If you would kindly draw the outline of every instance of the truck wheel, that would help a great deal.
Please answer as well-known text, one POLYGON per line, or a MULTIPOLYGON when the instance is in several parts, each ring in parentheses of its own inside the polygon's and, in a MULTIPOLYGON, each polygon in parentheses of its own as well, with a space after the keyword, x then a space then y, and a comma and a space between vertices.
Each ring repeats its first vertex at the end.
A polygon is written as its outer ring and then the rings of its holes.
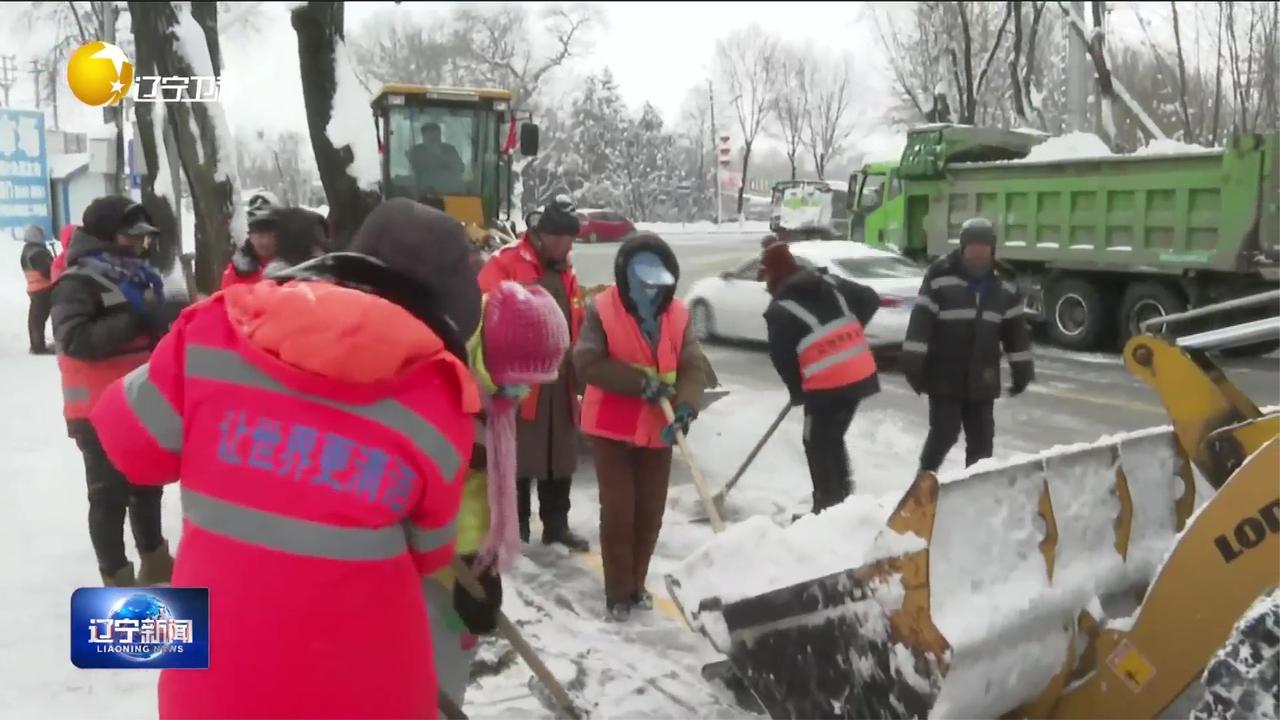
POLYGON ((1050 338, 1055 344, 1071 350, 1082 351, 1092 350, 1103 344, 1112 330, 1112 313, 1107 312, 1106 294, 1092 282, 1081 278, 1066 277, 1054 283, 1049 293, 1050 299, 1046 307, 1046 323, 1050 338))
POLYGON ((1132 337, 1142 334, 1141 325, 1145 321, 1163 316, 1185 312, 1189 305, 1181 292, 1162 283, 1156 282, 1142 282, 1129 286, 1123 296, 1119 317, 1122 344, 1132 337))

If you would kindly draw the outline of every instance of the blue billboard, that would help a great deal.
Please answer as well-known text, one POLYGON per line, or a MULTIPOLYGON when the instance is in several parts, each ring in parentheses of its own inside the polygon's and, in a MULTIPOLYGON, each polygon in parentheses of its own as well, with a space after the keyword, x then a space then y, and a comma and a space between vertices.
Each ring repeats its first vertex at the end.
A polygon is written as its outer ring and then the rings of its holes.
POLYGON ((43 229, 46 240, 52 238, 51 207, 49 193, 49 178, 43 113, 39 111, 0 109, 0 237, 21 241, 26 227, 36 225, 43 229))

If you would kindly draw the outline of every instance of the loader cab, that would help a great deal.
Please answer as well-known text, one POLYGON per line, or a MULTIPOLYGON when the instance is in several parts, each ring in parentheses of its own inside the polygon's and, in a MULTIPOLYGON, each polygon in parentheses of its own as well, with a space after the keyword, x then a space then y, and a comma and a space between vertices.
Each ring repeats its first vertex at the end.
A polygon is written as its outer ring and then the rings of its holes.
POLYGON ((528 121, 521 123, 518 138, 515 132, 519 111, 512 107, 510 92, 498 89, 446 88, 396 84, 384 86, 372 103, 378 135, 382 194, 384 198, 405 197, 438 207, 460 220, 473 234, 500 223, 509 224, 512 218, 514 183, 512 164, 516 149, 526 157, 537 155, 538 126, 528 121))

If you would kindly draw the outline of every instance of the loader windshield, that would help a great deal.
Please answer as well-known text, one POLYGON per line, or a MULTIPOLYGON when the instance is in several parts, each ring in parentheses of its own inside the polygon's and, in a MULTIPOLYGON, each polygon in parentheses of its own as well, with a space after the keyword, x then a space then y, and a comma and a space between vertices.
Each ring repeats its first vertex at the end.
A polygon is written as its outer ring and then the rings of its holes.
POLYGON ((476 107, 437 106, 397 106, 389 108, 390 141, 388 151, 390 178, 396 194, 413 198, 455 196, 477 196, 481 194, 482 174, 480 170, 477 155, 481 133, 481 125, 476 107))

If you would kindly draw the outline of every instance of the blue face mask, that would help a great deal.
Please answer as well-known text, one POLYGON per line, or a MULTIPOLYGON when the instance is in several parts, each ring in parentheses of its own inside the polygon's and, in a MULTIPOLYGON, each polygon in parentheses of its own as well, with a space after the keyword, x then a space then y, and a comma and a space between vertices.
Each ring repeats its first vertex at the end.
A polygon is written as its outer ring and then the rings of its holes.
POLYGON ((636 308, 642 331, 652 339, 657 337, 659 330, 657 312, 661 290, 670 286, 673 278, 660 259, 653 252, 640 252, 632 259, 627 268, 628 294, 636 308))

